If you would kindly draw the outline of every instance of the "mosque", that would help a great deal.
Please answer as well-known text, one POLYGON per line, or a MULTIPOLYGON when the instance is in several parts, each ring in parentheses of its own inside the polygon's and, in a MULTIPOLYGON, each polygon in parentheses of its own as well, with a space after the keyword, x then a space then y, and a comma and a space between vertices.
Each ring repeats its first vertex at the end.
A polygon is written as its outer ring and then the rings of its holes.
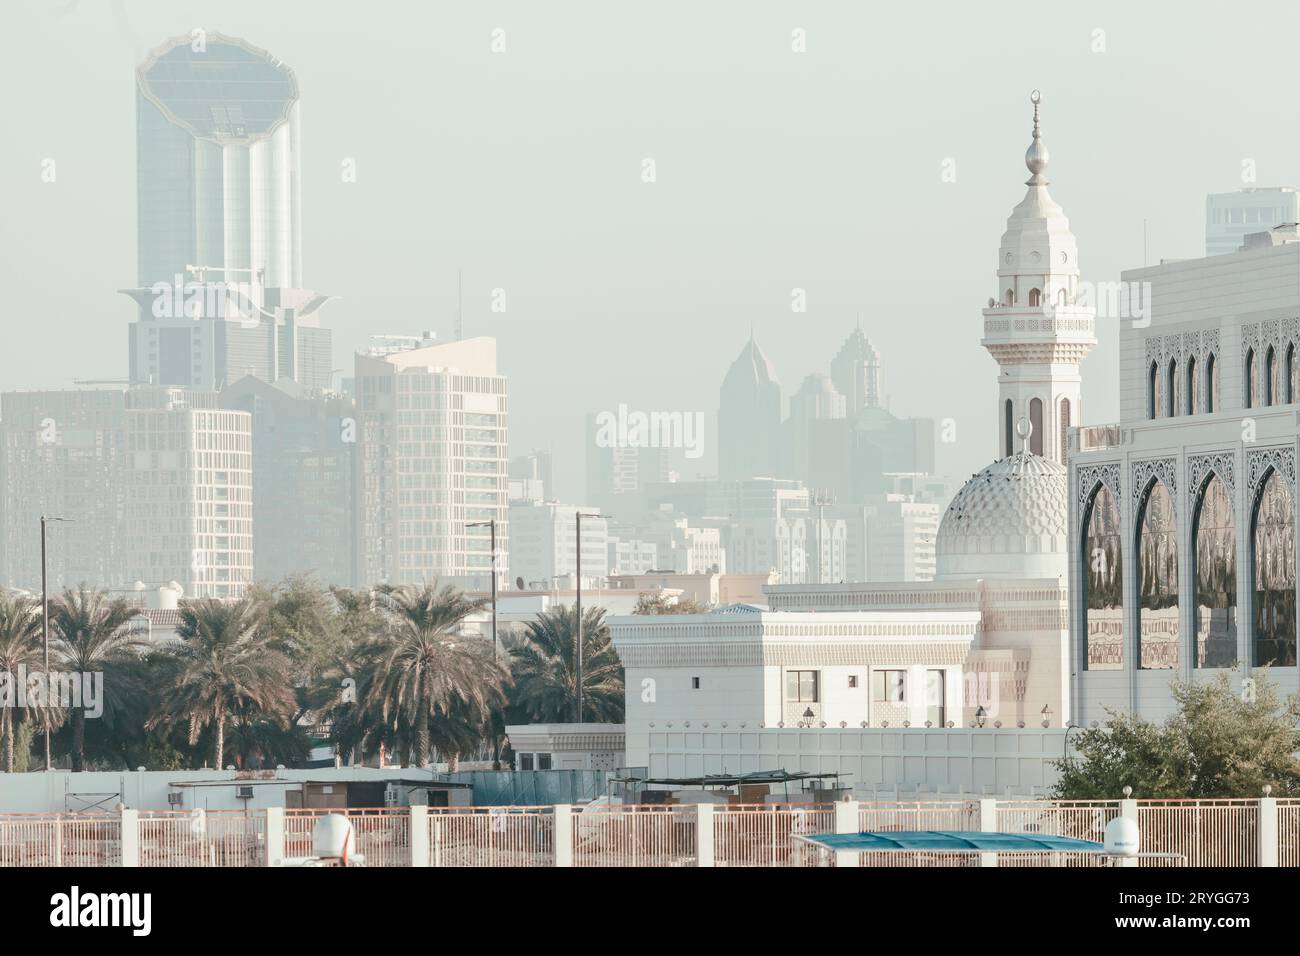
MULTIPOLYGON (((627 761, 659 773, 770 769, 776 745, 767 735, 772 731, 1029 729, 1010 749, 1033 748, 1072 719, 1072 656, 1070 648, 1070 436, 1081 414, 1080 364, 1095 343, 1093 310, 1081 293, 1077 244, 1062 209, 1048 194, 1048 152, 1040 129, 1040 98, 1035 91, 1026 195, 1011 212, 998 252, 995 292, 983 310, 983 345, 998 363, 998 459, 970 479, 953 498, 937 531, 937 576, 933 582, 778 585, 764 588, 769 606, 731 605, 701 615, 612 617, 611 634, 627 673, 627 761)), ((851 747, 814 734, 796 752, 832 747, 842 768, 851 747)), ((871 760, 848 760, 865 782, 875 773, 871 760)))

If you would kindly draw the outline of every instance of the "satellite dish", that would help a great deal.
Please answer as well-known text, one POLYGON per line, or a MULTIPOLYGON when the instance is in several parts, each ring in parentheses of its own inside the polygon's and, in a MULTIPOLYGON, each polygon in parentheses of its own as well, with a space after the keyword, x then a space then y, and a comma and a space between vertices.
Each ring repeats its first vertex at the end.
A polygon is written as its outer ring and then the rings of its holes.
POLYGON ((345 816, 338 814, 329 814, 318 819, 313 828, 313 853, 321 859, 338 859, 346 866, 351 847, 352 825, 345 816))
POLYGON ((1104 833, 1104 844, 1106 853, 1111 856, 1126 858, 1131 858, 1137 856, 1140 846, 1140 833, 1137 822, 1127 817, 1116 817, 1106 825, 1104 833))

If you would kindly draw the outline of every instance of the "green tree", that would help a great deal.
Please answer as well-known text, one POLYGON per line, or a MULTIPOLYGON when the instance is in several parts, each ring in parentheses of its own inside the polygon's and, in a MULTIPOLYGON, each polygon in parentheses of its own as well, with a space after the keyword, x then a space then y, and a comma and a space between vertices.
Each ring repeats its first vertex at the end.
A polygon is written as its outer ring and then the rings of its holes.
POLYGON ((644 592, 639 595, 633 613, 640 615, 674 615, 707 613, 709 608, 690 598, 669 599, 661 592, 644 592))
MULTIPOLYGON (((77 676, 102 674, 103 710, 101 718, 111 720, 128 710, 134 697, 128 675, 144 645, 132 636, 127 626, 135 612, 123 599, 110 599, 104 592, 83 587, 64 590, 63 594, 52 601, 50 609, 51 649, 55 667, 77 676)), ((86 743, 86 706, 75 706, 70 709, 71 736, 70 749, 72 771, 84 770, 86 743)))
POLYGON ((358 648, 354 655, 356 705, 344 719, 338 735, 344 743, 363 744, 380 742, 399 751, 412 749, 418 766, 429 766, 432 746, 441 745, 453 765, 462 749, 481 739, 493 708, 502 705, 507 674, 494 659, 490 641, 465 633, 465 619, 483 609, 485 601, 468 598, 456 588, 427 585, 420 587, 381 588, 374 593, 382 621, 377 633, 358 648))
POLYGON ((1121 794, 1124 786, 1131 786, 1137 798, 1217 798, 1261 796, 1264 785, 1270 785, 1277 796, 1300 796, 1300 765, 1294 756, 1300 749, 1300 696, 1284 701, 1266 675, 1254 677, 1255 692, 1249 699, 1232 692, 1227 675, 1202 683, 1175 682, 1171 688, 1177 705, 1176 713, 1158 725, 1137 715, 1113 713, 1103 726, 1084 730, 1072 737, 1078 757, 1055 762, 1061 775, 1054 792, 1060 799, 1113 799, 1121 794))
MULTIPOLYGON (((542 612, 519 633, 506 638, 514 681, 510 712, 514 718, 535 722, 567 722, 575 719, 577 704, 577 616, 575 608, 562 606, 542 612)), ((582 720, 597 722, 621 722, 624 712, 624 672, 610 638, 602 608, 586 608, 583 614, 583 633, 582 720)))
POLYGON ((193 748, 206 728, 212 727, 212 754, 215 767, 222 767, 226 747, 225 734, 227 723, 236 718, 247 721, 253 715, 286 729, 291 726, 297 705, 292 686, 293 667, 288 657, 262 637, 267 614, 262 603, 247 598, 232 603, 206 599, 183 602, 180 612, 179 643, 168 650, 175 665, 147 727, 171 728, 183 723, 188 725, 187 743, 193 748))
POLYGON ((15 772, 16 741, 18 724, 16 715, 20 709, 26 716, 26 708, 17 707, 20 688, 15 683, 21 667, 32 673, 43 670, 42 622, 38 600, 0 590, 0 673, 8 675, 8 691, 13 697, 8 700, 0 699, 0 735, 4 742, 4 768, 7 773, 15 772))

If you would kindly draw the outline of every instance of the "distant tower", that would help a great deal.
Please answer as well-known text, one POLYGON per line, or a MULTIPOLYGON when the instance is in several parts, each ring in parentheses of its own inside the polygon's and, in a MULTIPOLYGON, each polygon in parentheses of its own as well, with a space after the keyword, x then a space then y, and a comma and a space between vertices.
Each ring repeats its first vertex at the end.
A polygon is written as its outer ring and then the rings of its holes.
POLYGON ((1032 425, 1028 451, 1065 464, 1067 428, 1080 423, 1080 363, 1095 344, 1093 309, 1080 303, 1077 245, 1062 209, 1048 196, 1045 172, 1050 156, 1040 134, 1038 90, 1030 96, 1035 110, 1032 140, 1024 158, 1031 175, 1026 196, 1011 212, 999 251, 997 297, 983 310, 984 332, 982 342, 1000 366, 998 407, 999 459, 1019 452, 1015 424, 1023 417, 1032 425))
POLYGON ((780 432, 782 409, 781 391, 772 366, 758 346, 751 331, 750 339, 725 376, 721 389, 718 417, 719 473, 722 480, 738 480, 756 477, 774 477, 780 455, 780 432))
POLYGON ((831 362, 831 377, 837 391, 845 397, 848 417, 855 418, 865 408, 882 406, 884 402, 882 372, 879 353, 865 335, 859 322, 831 362))

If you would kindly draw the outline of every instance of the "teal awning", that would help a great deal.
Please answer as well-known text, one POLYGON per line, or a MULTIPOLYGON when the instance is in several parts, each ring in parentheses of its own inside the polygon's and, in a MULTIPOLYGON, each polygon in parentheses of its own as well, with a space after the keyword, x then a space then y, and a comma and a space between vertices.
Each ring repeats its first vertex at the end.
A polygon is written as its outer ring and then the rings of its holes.
POLYGON ((832 851, 865 852, 895 851, 914 852, 960 852, 981 853, 1052 852, 1105 853, 1104 845, 1097 842, 1073 838, 1032 833, 1013 833, 958 831, 886 831, 849 834, 822 834, 802 836, 804 840, 832 851))

